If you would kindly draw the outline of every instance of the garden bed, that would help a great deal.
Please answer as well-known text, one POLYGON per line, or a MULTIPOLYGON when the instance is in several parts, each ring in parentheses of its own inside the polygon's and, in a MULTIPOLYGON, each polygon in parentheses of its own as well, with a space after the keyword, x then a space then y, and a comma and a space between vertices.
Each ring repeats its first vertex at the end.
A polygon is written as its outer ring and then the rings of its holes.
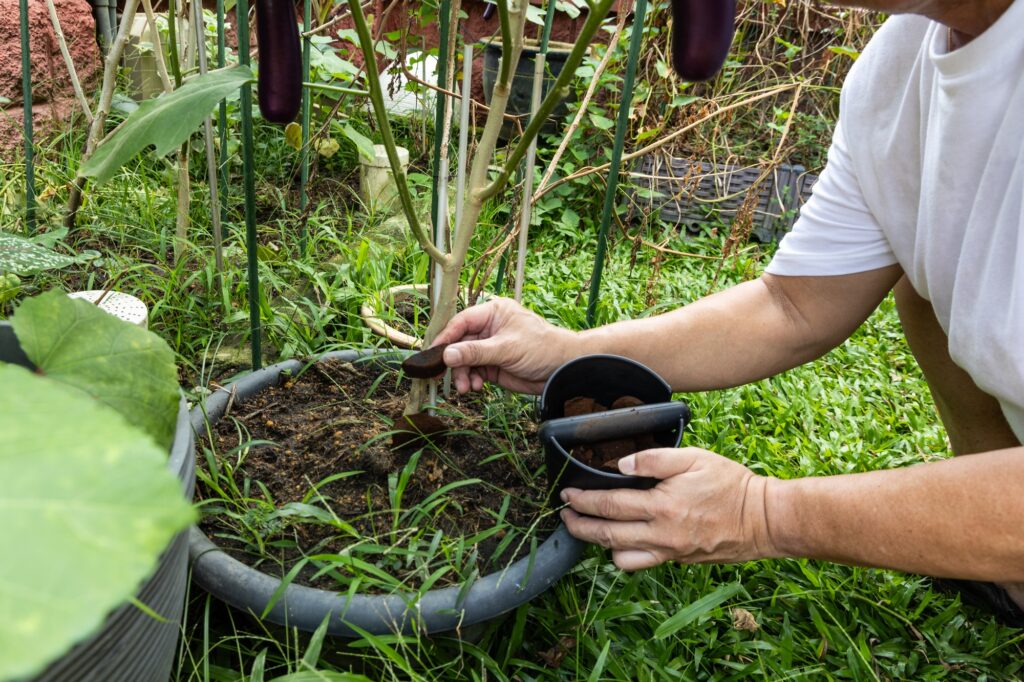
POLYGON ((397 372, 378 363, 348 363, 330 360, 308 366, 306 371, 231 407, 229 416, 216 421, 203 445, 207 454, 198 494, 205 513, 202 529, 233 557, 270 575, 285 576, 297 563, 303 565, 292 577, 297 584, 339 591, 358 585, 360 592, 379 593, 452 585, 499 569, 528 554, 558 521, 544 506, 546 478, 539 475, 543 461, 526 405, 514 396, 490 395, 487 400, 454 396, 437 410, 449 431, 399 448, 390 444, 409 384, 397 372))

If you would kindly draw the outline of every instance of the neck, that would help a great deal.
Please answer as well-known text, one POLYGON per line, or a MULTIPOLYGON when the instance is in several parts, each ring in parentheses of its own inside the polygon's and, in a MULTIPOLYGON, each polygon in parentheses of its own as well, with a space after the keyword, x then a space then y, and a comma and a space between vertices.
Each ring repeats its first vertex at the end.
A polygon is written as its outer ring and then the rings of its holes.
POLYGON ((950 28, 954 48, 962 46, 981 34, 997 21, 1013 2, 1013 0, 977 0, 973 2, 951 1, 943 1, 927 3, 931 7, 922 7, 920 13, 950 28))

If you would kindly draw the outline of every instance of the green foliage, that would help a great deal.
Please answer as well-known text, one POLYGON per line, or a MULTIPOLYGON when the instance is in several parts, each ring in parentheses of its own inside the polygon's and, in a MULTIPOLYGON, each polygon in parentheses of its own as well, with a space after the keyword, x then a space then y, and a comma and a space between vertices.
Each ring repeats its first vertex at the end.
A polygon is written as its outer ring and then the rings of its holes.
POLYGON ((163 449, 169 446, 173 436, 178 398, 173 354, 162 339, 138 327, 123 322, 86 301, 70 298, 57 290, 23 302, 10 320, 22 348, 41 373, 56 381, 83 392, 119 412, 129 423, 145 432, 163 449))
POLYGON ((118 169, 145 148, 154 145, 156 156, 163 156, 176 149, 195 132, 219 101, 236 91, 244 84, 254 79, 248 67, 239 65, 192 77, 171 93, 146 101, 130 114, 120 128, 98 146, 93 154, 82 166, 80 172, 82 176, 93 178, 98 184, 109 180, 118 169))
POLYGON ((0 233, 0 275, 9 274, 28 276, 44 270, 64 268, 76 262, 76 257, 63 255, 38 243, 31 239, 12 234, 0 233))
POLYGON ((172 537, 194 519, 190 507, 181 497, 180 483, 166 467, 166 452, 112 410, 50 380, 13 365, 0 365, 0 477, 5 482, 0 494, 6 548, 0 558, 0 680, 31 675, 97 627, 110 609, 125 601, 153 565, 172 537))

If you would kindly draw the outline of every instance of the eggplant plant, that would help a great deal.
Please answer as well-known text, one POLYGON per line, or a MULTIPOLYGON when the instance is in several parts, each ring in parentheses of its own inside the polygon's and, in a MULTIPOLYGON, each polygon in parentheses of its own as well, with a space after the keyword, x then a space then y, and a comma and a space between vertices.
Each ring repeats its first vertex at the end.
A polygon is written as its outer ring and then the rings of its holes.
MULTIPOLYGON (((427 348, 455 315, 462 272, 483 204, 497 197, 506 189, 510 178, 526 155, 530 145, 555 107, 569 92, 570 85, 587 49, 615 0, 597 0, 589 3, 589 13, 578 38, 560 73, 517 142, 509 151, 496 175, 492 175, 491 168, 510 94, 512 81, 522 50, 529 0, 498 0, 497 5, 503 49, 498 75, 485 123, 476 143, 459 221, 454 227, 449 249, 438 248, 419 220, 405 174, 401 166, 385 103, 373 42, 366 17, 358 0, 349 0, 348 4, 354 21, 360 47, 366 60, 366 77, 374 115, 397 187, 403 213, 419 245, 441 271, 438 290, 423 341, 427 348)), ((405 411, 406 416, 419 413, 428 405, 430 379, 414 379, 405 411)), ((459 3, 453 3, 450 23, 454 30, 459 19, 459 3)))

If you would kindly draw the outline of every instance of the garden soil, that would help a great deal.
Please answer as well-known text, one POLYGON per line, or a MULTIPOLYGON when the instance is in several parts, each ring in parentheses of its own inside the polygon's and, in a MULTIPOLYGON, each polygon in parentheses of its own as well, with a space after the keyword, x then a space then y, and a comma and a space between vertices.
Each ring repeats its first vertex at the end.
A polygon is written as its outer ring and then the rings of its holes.
MULTIPOLYGON (((399 420, 410 382, 374 363, 354 364, 327 361, 315 364, 297 378, 230 407, 230 413, 212 428, 218 456, 234 463, 239 443, 266 441, 273 443, 252 445, 234 477, 240 489, 247 481, 251 496, 261 498, 260 485, 265 487, 276 507, 303 501, 318 482, 341 472, 362 472, 321 485, 318 490, 332 513, 381 546, 391 544, 392 507, 389 496, 389 478, 399 474, 417 449, 423 451, 402 499, 402 509, 410 509, 447 484, 477 477, 484 482, 451 489, 445 510, 434 517, 434 525, 448 536, 467 537, 495 526, 499 506, 507 493, 511 501, 504 518, 511 527, 525 529, 538 521, 546 496, 544 476, 534 477, 543 461, 534 423, 516 424, 515 457, 496 455, 513 451, 505 435, 487 431, 479 398, 455 396, 437 412, 450 428, 448 433, 404 447, 391 448, 391 436, 399 420)), ((279 569, 262 560, 260 570, 285 572, 305 554, 338 553, 354 542, 330 525, 304 522, 273 529, 264 539, 273 545, 271 560, 279 569)), ((501 567, 529 551, 530 542, 515 542, 498 557, 493 556, 505 534, 501 532, 477 546, 481 575, 501 567)), ((223 537, 234 534, 218 516, 206 515, 200 527, 224 550, 252 566, 255 557, 240 540, 223 537)), ((328 589, 338 586, 329 576, 312 579, 314 568, 300 573, 295 582, 328 589)), ((557 525, 557 515, 548 514, 538 527, 544 536, 557 525)), ((197 486, 197 498, 211 497, 201 481, 197 486)), ((197 465, 207 468, 202 451, 197 465)), ((211 499, 210 508, 223 505, 211 499)), ((407 577, 390 570, 401 581, 407 577)), ((424 534, 430 540, 433 528, 424 534)), ((407 585, 415 588, 415 577, 407 585)))

